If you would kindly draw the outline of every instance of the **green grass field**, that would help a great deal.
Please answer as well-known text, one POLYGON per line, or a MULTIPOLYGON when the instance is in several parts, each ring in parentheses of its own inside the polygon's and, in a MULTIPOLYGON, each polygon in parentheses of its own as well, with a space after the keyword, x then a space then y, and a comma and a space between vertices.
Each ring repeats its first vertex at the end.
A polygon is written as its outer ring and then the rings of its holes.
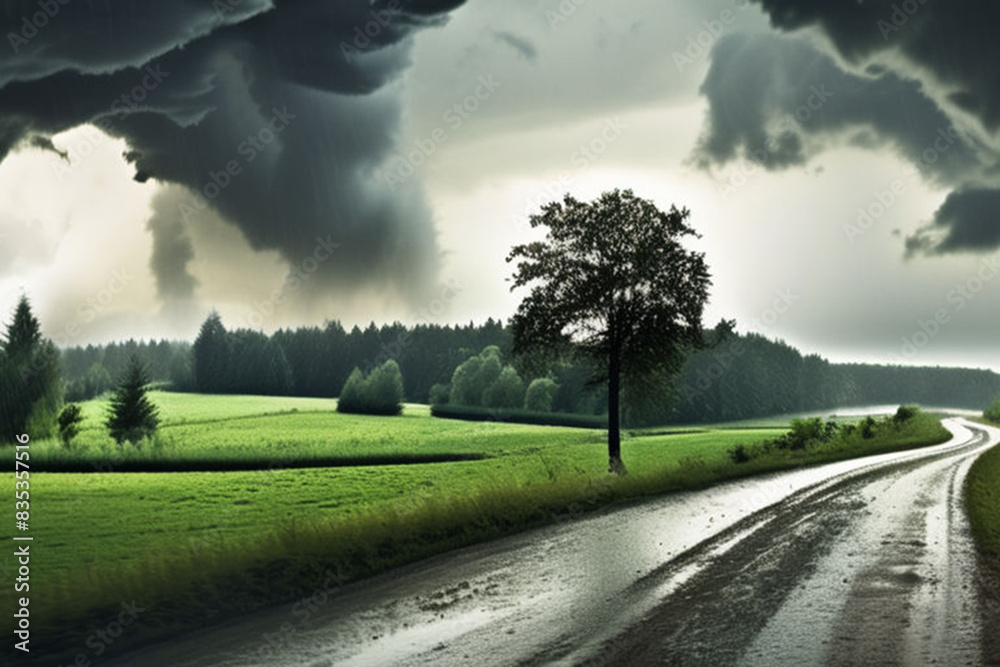
MULTIPOLYGON (((966 502, 972 530, 982 554, 992 561, 1000 569, 1000 447, 994 447, 979 457, 970 470, 966 488, 966 502)), ((1000 427, 1000 422, 988 419, 1000 414, 995 411, 1000 407, 1000 398, 983 414, 982 423, 1000 427)))
MULTIPOLYGON (((665 430, 634 434, 623 442, 623 455, 631 474, 623 478, 608 475, 603 431, 433 419, 424 406, 408 406, 402 417, 374 417, 337 414, 330 400, 152 394, 165 417, 156 441, 121 455, 101 429, 101 402, 86 403, 84 430, 68 452, 55 440, 31 443, 32 470, 54 463, 82 462, 94 471, 78 473, 34 472, 31 479, 32 587, 45 592, 32 601, 32 615, 50 634, 50 644, 71 643, 124 598, 145 600, 152 609, 144 620, 145 638, 202 624, 197 610, 214 609, 216 619, 294 598, 322 572, 332 568, 349 578, 360 577, 450 548, 490 538, 628 498, 674 490, 697 488, 738 476, 939 442, 947 433, 931 418, 889 440, 764 455, 737 466, 728 454, 735 444, 751 444, 781 433, 775 429, 665 430), (479 460, 395 465, 289 468, 312 459, 402 456, 444 455, 481 455, 479 460), (229 472, 96 472, 121 469, 122 462, 182 464, 191 460, 251 463, 260 469, 229 472)), ((5 472, 6 483, 13 487, 13 474, 5 472)))
POLYGON ((967 483, 967 497, 970 522, 979 547, 983 553, 1000 563, 1000 482, 1000 447, 995 447, 979 457, 970 471, 967 483))

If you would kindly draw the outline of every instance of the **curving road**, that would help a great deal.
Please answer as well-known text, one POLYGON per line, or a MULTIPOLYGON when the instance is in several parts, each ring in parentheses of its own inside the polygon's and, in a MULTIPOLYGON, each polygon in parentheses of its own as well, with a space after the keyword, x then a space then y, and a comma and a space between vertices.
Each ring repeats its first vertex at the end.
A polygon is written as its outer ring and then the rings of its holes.
POLYGON ((136 653, 117 663, 187 667, 266 665, 478 665, 590 664, 761 665, 987 665, 981 638, 1000 632, 1000 627, 981 628, 973 550, 961 501, 962 482, 977 455, 1000 441, 1000 430, 950 418, 945 424, 955 437, 946 444, 910 452, 878 456, 723 484, 704 491, 671 495, 447 554, 340 589, 305 618, 290 605, 136 653))

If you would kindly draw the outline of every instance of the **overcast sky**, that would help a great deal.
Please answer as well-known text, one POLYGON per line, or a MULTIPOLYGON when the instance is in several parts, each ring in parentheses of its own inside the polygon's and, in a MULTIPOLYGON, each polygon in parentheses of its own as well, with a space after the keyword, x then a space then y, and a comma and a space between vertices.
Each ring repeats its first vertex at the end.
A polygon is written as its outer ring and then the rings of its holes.
POLYGON ((0 57, 0 309, 8 314, 22 291, 32 298, 47 334, 63 345, 148 336, 192 339, 208 310, 219 309, 227 325, 272 329, 325 321, 463 321, 510 316, 519 299, 508 292, 505 257, 511 245, 530 237, 526 216, 565 191, 589 199, 610 188, 630 188, 663 206, 688 206, 715 279, 706 325, 723 318, 834 359, 1000 368, 1000 89, 996 85, 1000 9, 993 2, 734 0, 426 0, 329 3, 234 1, 230 12, 206 2, 68 3, 46 17, 35 2, 5 0, 0 57))

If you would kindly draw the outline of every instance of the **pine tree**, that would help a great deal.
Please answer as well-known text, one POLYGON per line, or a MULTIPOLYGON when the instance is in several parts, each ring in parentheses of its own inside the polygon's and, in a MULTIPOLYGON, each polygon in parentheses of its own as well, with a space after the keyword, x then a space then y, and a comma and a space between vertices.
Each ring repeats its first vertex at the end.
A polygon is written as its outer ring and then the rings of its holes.
POLYGON ((0 441, 12 441, 17 435, 27 432, 34 438, 44 438, 51 434, 55 418, 63 401, 64 388, 59 369, 59 351, 51 342, 43 338, 39 322, 32 312, 29 300, 23 295, 15 310, 14 316, 7 328, 0 349, 0 441))
POLYGON ((80 425, 83 420, 82 410, 78 404, 74 403, 70 403, 64 407, 59 414, 57 419, 60 437, 66 447, 69 447, 74 437, 80 433, 80 425))
POLYGON ((213 311, 204 322, 193 346, 194 381, 198 392, 205 393, 226 393, 231 391, 234 379, 230 362, 234 346, 230 344, 239 340, 229 336, 218 313, 213 311))
POLYGON ((147 395, 148 376, 145 369, 136 355, 132 355, 122 380, 112 397, 106 425, 112 438, 120 445, 127 441, 137 445, 143 438, 153 436, 159 423, 158 411, 147 395))
POLYGON ((8 357, 16 362, 22 362, 32 355, 42 341, 41 328, 39 322, 32 312, 30 303, 26 296, 22 296, 15 310, 14 317, 6 332, 4 343, 4 350, 8 357))

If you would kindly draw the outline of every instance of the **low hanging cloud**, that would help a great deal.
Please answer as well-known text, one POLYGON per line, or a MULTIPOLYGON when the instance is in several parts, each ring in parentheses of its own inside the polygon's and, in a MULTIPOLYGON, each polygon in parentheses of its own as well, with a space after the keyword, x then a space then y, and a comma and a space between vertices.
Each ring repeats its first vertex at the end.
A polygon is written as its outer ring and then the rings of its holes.
POLYGON ((967 251, 976 251, 986 248, 1000 248, 1000 190, 971 188, 952 192, 935 214, 933 221, 922 227, 912 236, 907 239, 907 252, 912 255, 918 253, 943 254, 967 251))
POLYGON ((773 171, 803 164, 829 147, 847 144, 871 148, 888 146, 913 164, 927 180, 954 190, 940 210, 905 242, 907 255, 991 251, 1000 247, 1000 117, 1000 90, 995 85, 994 63, 1000 58, 1000 44, 992 33, 1000 15, 1000 6, 962 0, 947 4, 905 0, 874 0, 863 3, 835 3, 817 0, 757 0, 777 28, 795 35, 769 33, 728 35, 713 48, 711 67, 701 90, 711 104, 708 119, 694 158, 703 168, 749 157, 773 171), (818 31, 827 39, 815 39, 818 31))
MULTIPOLYGON (((0 161, 23 144, 59 151, 51 136, 88 122, 128 144, 127 158, 135 167, 135 178, 183 185, 190 194, 188 202, 171 193, 172 207, 158 199, 151 227, 155 244, 152 262, 161 299, 187 298, 196 286, 185 265, 196 250, 183 232, 209 205, 238 228, 256 250, 277 250, 294 267, 321 242, 340 244, 343 250, 335 260, 324 263, 309 289, 324 291, 376 286, 405 299, 417 298, 434 279, 439 259, 432 217, 417 180, 390 194, 375 173, 394 152, 401 115, 401 99, 390 83, 407 67, 411 36, 419 29, 440 25, 465 0, 354 0, 330 3, 252 0, 103 3, 67 3, 42 22, 37 3, 3 0, 2 28, 12 47, 0 56, 0 161)), ((66 168, 76 168, 68 155, 66 168)))
POLYGON ((154 212, 147 224, 153 238, 153 251, 150 264, 156 283, 157 292, 165 303, 170 304, 193 302, 198 281, 188 270, 188 266, 195 256, 193 244, 182 220, 176 214, 179 206, 184 203, 187 193, 179 189, 175 190, 167 189, 157 194, 152 203, 154 212))

